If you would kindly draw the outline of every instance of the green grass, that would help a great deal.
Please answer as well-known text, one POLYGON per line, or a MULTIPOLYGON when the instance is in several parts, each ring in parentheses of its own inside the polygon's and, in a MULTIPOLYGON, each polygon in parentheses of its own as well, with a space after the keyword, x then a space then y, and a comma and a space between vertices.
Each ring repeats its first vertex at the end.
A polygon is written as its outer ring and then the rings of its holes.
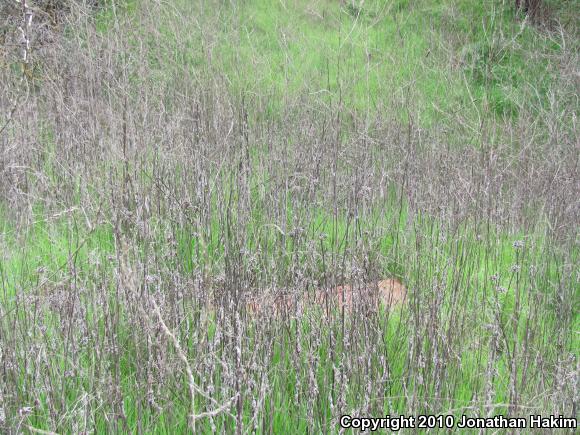
MULTIPOLYGON (((81 171, 69 199, 74 206, 66 213, 53 213, 48 205, 34 204, 30 221, 24 224, 4 208, 0 210, 0 280, 2 284, 0 329, 22 338, 8 382, 16 386, 17 399, 5 398, 17 421, 58 432, 109 432, 186 433, 191 404, 185 370, 171 341, 141 317, 137 307, 153 293, 167 298, 180 323, 170 324, 195 371, 201 389, 214 388, 212 398, 223 404, 233 390, 231 370, 239 350, 246 382, 241 415, 245 429, 255 423, 257 432, 296 433, 336 431, 332 407, 375 415, 442 412, 458 415, 486 411, 487 394, 495 413, 507 414, 514 384, 525 406, 536 406, 539 395, 555 384, 565 355, 580 356, 578 301, 580 288, 568 269, 580 261, 578 248, 563 247, 551 238, 541 217, 530 231, 469 219, 451 224, 415 210, 391 187, 386 199, 355 207, 340 198, 308 199, 275 184, 280 180, 266 172, 269 143, 249 144, 248 192, 238 185, 236 170, 226 166, 210 174, 215 185, 204 211, 191 211, 173 220, 170 200, 149 219, 147 231, 112 221, 113 210, 102 210, 111 222, 84 215, 81 171), (347 259, 354 265, 367 264, 367 276, 399 278, 409 290, 409 304, 366 317, 322 319, 320 309, 288 321, 244 318, 239 324, 210 310, 204 313, 201 301, 183 296, 197 277, 241 276, 248 287, 284 287, 296 281, 296 270, 321 283, 338 272, 347 259), (270 386, 256 415, 252 399, 259 395, 262 383, 270 386), (57 301, 59 292, 75 296, 73 308, 57 301), (34 414, 20 420, 17 411, 33 402, 34 414), (375 395, 361 410, 369 383, 375 395), (133 268, 135 283, 126 281, 124 267, 133 268), (39 313, 34 297, 50 300, 39 313), (113 391, 120 397, 99 397, 100 391, 113 391), (239 344, 232 330, 244 327, 239 344), (149 393, 161 402, 161 411, 149 399, 149 393), (69 317, 82 319, 71 327, 69 317)), ((556 71, 548 59, 562 48, 538 28, 521 25, 510 9, 500 9, 501 2, 445 1, 303 1, 191 2, 174 2, 182 18, 159 15, 157 33, 138 27, 147 2, 126 1, 115 10, 110 4, 97 13, 97 31, 106 36, 120 24, 135 23, 126 42, 135 51, 141 42, 150 49, 146 77, 133 72, 130 84, 168 87, 167 100, 188 80, 200 86, 215 80, 225 87, 234 107, 249 111, 250 122, 289 120, 288 112, 327 108, 351 116, 351 135, 359 118, 392 117, 400 123, 414 120, 424 129, 455 123, 455 112, 479 128, 481 115, 498 121, 498 129, 517 119, 532 89, 543 106, 556 71)), ((94 172, 120 178, 124 170, 137 175, 133 182, 144 191, 153 187, 155 176, 134 162, 95 162, 94 172)), ((43 151, 39 168, 54 187, 60 184, 55 133, 44 127, 40 140, 43 151)), ((236 427, 234 405, 230 413, 197 422, 199 432, 233 432, 236 427)), ((216 406, 198 393, 194 412, 201 413, 216 406)), ((185 179, 189 168, 176 162, 172 176, 185 179)), ((478 146, 477 134, 449 139, 478 146)), ((155 161, 158 155, 145 150, 143 162, 155 161)), ((300 138, 288 137, 290 153, 300 138)), ((91 200, 102 194, 91 185, 91 200)), ((232 291, 227 280, 221 291, 232 291)), ((283 172, 282 163, 270 167, 283 172)))
MULTIPOLYGON (((160 16, 158 34, 153 40, 147 33, 134 36, 151 42, 151 78, 162 81, 178 79, 184 75, 197 78, 201 84, 209 77, 215 77, 229 88, 231 95, 253 108, 252 116, 259 120, 280 117, 294 102, 307 95, 316 105, 343 107, 357 116, 383 116, 386 108, 399 107, 396 118, 406 120, 409 111, 418 113, 420 123, 429 126, 446 119, 461 107, 463 116, 474 121, 480 113, 488 113, 487 106, 498 119, 515 117, 533 89, 546 105, 546 94, 554 73, 547 62, 530 58, 530 53, 557 54, 560 46, 532 26, 522 27, 510 8, 502 8, 499 1, 479 3, 464 0, 457 2, 439 1, 365 1, 359 9, 349 2, 317 1, 274 2, 254 0, 235 4, 215 2, 202 3, 177 2, 176 6, 183 18, 176 21, 160 16)), ((108 12, 102 14, 99 21, 103 31, 113 25, 114 17, 108 12)), ((129 17, 139 14, 139 6, 131 2, 129 17)))
MULTIPOLYGON (((542 234, 528 235, 523 248, 514 248, 513 243, 519 235, 495 233, 487 235, 481 240, 468 224, 457 232, 459 238, 442 240, 435 235, 447 232, 429 218, 420 218, 412 227, 398 229, 406 233, 398 248, 407 260, 407 267, 402 273, 410 289, 419 289, 413 283, 439 282, 446 290, 439 321, 452 327, 456 319, 448 318, 457 302, 467 306, 486 307, 493 311, 481 313, 471 319, 463 318, 464 327, 480 329, 483 320, 496 309, 508 337, 507 347, 495 363, 498 370, 495 388, 495 400, 499 403, 507 399, 506 381, 509 377, 509 353, 520 347, 525 337, 526 319, 533 315, 534 304, 540 301, 553 310, 556 303, 549 282, 557 282, 561 261, 553 251, 549 258, 542 258, 547 247, 542 234), (417 252, 417 233, 429 244, 417 252), (539 282, 529 274, 534 267, 542 278, 539 282), (497 281, 490 281, 491 274, 498 275, 497 281), (460 299, 454 302, 456 290, 460 299), (517 296, 519 308, 514 307, 517 296)), ((33 285, 38 281, 36 269, 42 265, 49 275, 69 266, 71 253, 75 252, 78 275, 91 277, 89 252, 98 252, 102 259, 114 251, 111 233, 105 229, 82 234, 74 231, 69 219, 61 218, 49 224, 42 222, 30 226, 21 249, 11 248, 19 254, 10 261, 3 261, 2 280, 5 284, 33 285)), ((298 340, 310 340, 313 325, 306 319, 289 329, 303 329, 297 337, 293 332, 275 347, 268 375, 273 386, 272 396, 275 430, 290 430, 303 419, 306 412, 307 388, 302 392, 296 384, 296 378, 307 379, 312 362, 304 360, 297 365, 291 363, 292 348, 298 340), (294 402, 296 395, 303 398, 294 402)), ((121 323, 118 327, 124 352, 120 361, 120 374, 130 428, 138 420, 153 430, 159 423, 159 433, 170 421, 172 425, 185 421, 188 404, 186 389, 178 395, 172 411, 161 420, 148 420, 146 414, 137 416, 138 400, 131 381, 137 374, 138 351, 130 333, 121 323)), ((401 316, 409 316, 410 307, 389 315, 387 319, 376 318, 384 333, 384 343, 378 346, 389 356, 391 375, 390 395, 394 397, 381 413, 404 412, 406 405, 401 384, 395 380, 403 378, 412 331, 400 332, 401 316)), ((484 348, 472 348, 467 343, 456 372, 449 375, 457 378, 456 389, 447 392, 452 400, 447 406, 457 408, 469 405, 473 392, 481 390, 478 374, 490 356, 484 348)), ((329 374, 340 361, 330 358, 329 333, 327 329, 319 331, 318 365, 315 376, 319 391, 329 391, 329 374)), ((578 324, 578 316, 570 313, 560 318, 544 316, 536 340, 546 345, 562 321, 570 327, 578 324)), ((71 409, 87 387, 82 379, 64 385, 65 409, 71 409)), ((341 216, 338 232, 327 226, 332 221, 320 211, 314 225, 318 231, 328 230, 340 236, 347 224, 341 216)), ((189 270, 193 261, 199 266, 193 251, 180 251, 180 263, 168 267, 189 270)), ((315 405, 322 431, 328 423, 326 413, 329 405, 326 398, 320 397, 315 405)), ((357 390, 357 371, 350 373, 353 388, 347 397, 350 406, 356 406, 362 392, 357 390)), ((84 370, 93 371, 96 356, 88 347, 80 356, 84 370)), ((332 327, 335 342, 334 355, 340 355, 344 350, 339 346, 344 337, 338 324, 332 327)), ((265 254, 280 262, 278 250, 273 246, 269 248, 263 247, 265 254)), ((219 249, 206 256, 210 262, 219 262, 223 259, 219 249)), ((490 339, 484 335, 464 337, 477 345, 490 339)), ((577 353, 578 340, 563 344, 566 351, 577 353)), ((382 221, 372 220, 375 226, 390 227, 389 216, 383 215, 382 221)), ((326 240, 326 250, 341 249, 340 244, 326 240)), ((429 289, 425 287, 414 297, 430 298, 429 289)), ((4 218, 4 240, 10 237, 9 225, 4 218)), ((276 237, 267 235, 261 236, 274 246, 276 237)), ((234 421, 226 419, 221 423, 231 430, 234 421)), ((426 342, 422 345, 427 353, 435 344, 426 342)), ((62 360, 58 365, 63 372, 69 366, 62 360)), ((46 323, 51 328, 57 325, 56 318, 46 323)), ((243 417, 248 419, 252 412, 248 406, 243 417)), ((41 417, 30 422, 43 426, 41 417)), ((259 246, 249 245, 248 249, 258 252, 259 246)), ((374 370, 381 370, 376 361, 371 364, 374 370)), ((556 358, 557 354, 545 354, 546 359, 556 358)), ((308 348, 313 343, 306 341, 300 344, 308 348)), ((431 391, 421 391, 425 395, 436 394, 431 391)), ((100 318, 102 313, 87 313, 100 318)), ((175 372, 177 385, 181 375, 175 372)), ((220 384, 219 372, 214 383, 220 384)), ((579 288, 570 289, 577 295, 579 288)), ((246 338, 252 342, 252 332, 246 338)), ((285 246, 292 252, 292 244, 285 246)))
POLYGON ((43 278, 47 278, 48 282, 58 282, 61 277, 79 264, 84 265, 78 269, 82 273, 84 268, 96 262, 106 262, 108 256, 112 255, 115 249, 111 228, 104 224, 89 231, 86 227, 83 217, 78 209, 72 210, 62 216, 57 215, 47 218, 43 208, 38 205, 33 215, 33 221, 26 225, 25 230, 18 228, 3 215, 0 219, 3 225, 2 237, 4 256, 1 267, 2 279, 4 286, 10 296, 14 295, 14 287, 17 283, 25 288, 31 289, 41 284, 43 278))

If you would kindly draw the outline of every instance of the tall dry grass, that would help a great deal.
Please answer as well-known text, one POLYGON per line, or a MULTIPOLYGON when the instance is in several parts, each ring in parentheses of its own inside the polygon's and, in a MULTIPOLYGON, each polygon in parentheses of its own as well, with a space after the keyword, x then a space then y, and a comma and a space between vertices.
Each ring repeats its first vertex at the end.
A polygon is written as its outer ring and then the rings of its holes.
POLYGON ((16 30, 27 12, 16 9, 2 15, 5 30, 0 75, 0 194, 3 218, 0 325, 0 428, 9 433, 40 429, 59 432, 198 431, 274 432, 284 430, 338 431, 337 420, 344 413, 364 415, 442 413, 484 415, 577 414, 577 341, 579 180, 577 114, 577 39, 561 29, 545 35, 561 46, 559 54, 548 59, 557 71, 542 95, 530 85, 514 117, 498 117, 485 103, 447 114, 431 126, 422 121, 412 83, 372 114, 353 111, 341 97, 330 100, 288 90, 279 112, 267 116, 268 96, 235 92, 211 60, 212 20, 193 22, 203 36, 208 61, 193 68, 182 66, 177 53, 187 52, 192 18, 163 2, 150 1, 128 14, 111 6, 105 32, 93 9, 76 1, 54 30, 33 20, 25 59, 16 30), (408 292, 408 305, 394 310, 335 312, 333 316, 273 316, 275 310, 249 315, 244 297, 280 292, 292 300, 346 283, 361 286, 388 276, 402 280, 408 292), (164 38, 162 25, 171 29, 174 39, 164 38))

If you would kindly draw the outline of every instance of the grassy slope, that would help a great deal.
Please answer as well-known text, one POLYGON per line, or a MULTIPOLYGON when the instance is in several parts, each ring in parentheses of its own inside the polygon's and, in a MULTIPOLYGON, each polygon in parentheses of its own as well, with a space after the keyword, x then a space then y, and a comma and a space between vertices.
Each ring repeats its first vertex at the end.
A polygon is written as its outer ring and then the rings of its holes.
MULTIPOLYGON (((386 3, 369 1, 361 7, 341 7, 330 1, 284 3, 262 1, 244 2, 234 8, 218 6, 201 11, 186 1, 180 6, 191 22, 206 20, 218 30, 211 41, 201 41, 194 25, 186 33, 192 39, 178 42, 191 50, 167 51, 166 56, 178 65, 189 65, 202 81, 217 70, 226 76, 233 95, 253 95, 257 117, 277 117, 287 102, 305 93, 316 95, 316 104, 342 104, 355 113, 371 113, 400 104, 398 117, 405 118, 404 101, 413 101, 425 126, 449 121, 447 114, 460 109, 473 120, 489 106, 488 116, 517 116, 521 86, 534 86, 540 95, 551 75, 550 64, 530 62, 530 52, 558 49, 528 27, 522 29, 509 12, 494 13, 495 2, 399 1, 386 3)), ((385 374, 380 355, 388 355, 390 381, 383 410, 369 405, 376 415, 407 412, 410 389, 419 397, 440 397, 439 410, 461 410, 488 387, 481 384, 481 370, 490 362, 498 372, 491 387, 494 404, 509 402, 509 376, 519 377, 522 396, 528 393, 519 367, 511 374, 514 353, 523 352, 522 344, 528 331, 529 319, 542 319, 534 324, 533 345, 543 352, 545 366, 556 364, 562 351, 578 355, 579 342, 571 336, 556 349, 549 340, 561 328, 578 329, 578 316, 568 311, 558 312, 559 298, 572 302, 578 294, 577 283, 567 282, 565 289, 552 287, 564 267, 557 248, 545 241, 542 227, 525 236, 526 246, 522 251, 511 246, 520 234, 479 233, 483 228, 467 225, 454 231, 455 238, 439 238, 439 233, 451 233, 443 225, 423 215, 410 220, 391 211, 391 204, 383 204, 364 216, 361 228, 375 233, 369 252, 382 257, 383 273, 400 275, 410 289, 438 285, 446 290, 438 323, 466 331, 458 336, 464 350, 453 367, 445 367, 448 391, 430 391, 432 384, 418 380, 434 374, 411 364, 407 354, 414 347, 432 349, 432 343, 417 342, 415 331, 401 331, 401 325, 425 307, 416 299, 410 307, 390 315, 371 319, 369 323, 377 328, 378 354, 370 356, 369 364, 350 368, 346 406, 354 410, 364 395, 363 381, 375 370, 374 380, 385 374), (496 315, 506 328, 500 351, 490 344, 495 336, 485 327, 496 315), (489 310, 457 318, 453 308, 457 303, 489 310), (546 312, 535 312, 538 303, 545 304, 546 312), (541 280, 534 279, 533 273, 540 273, 541 280)), ((272 415, 274 432, 306 431, 309 407, 313 407, 318 430, 329 429, 330 399, 337 401, 334 382, 341 352, 357 353, 356 340, 347 341, 339 323, 327 327, 307 320, 284 331, 276 325, 267 325, 278 337, 266 376, 272 389, 264 413, 272 415), (319 348, 316 362, 293 352, 296 346, 319 348), (320 395, 312 399, 308 382, 315 382, 320 395)), ((113 231, 106 226, 89 232, 78 209, 67 218, 47 219, 42 210, 37 210, 38 222, 17 231, 4 219, 1 276, 6 302, 15 288, 38 288, 40 265, 52 284, 67 279, 65 271, 80 268, 79 280, 90 282, 94 261, 106 262, 115 252, 113 231)), ((165 433, 185 430, 189 403, 186 388, 177 374, 173 390, 163 393, 173 405, 161 414, 138 408, 140 392, 133 387, 134 378, 140 375, 138 346, 121 322, 117 332, 124 347, 118 371, 129 427, 141 424, 150 431, 165 433)), ((267 225, 268 216, 257 188, 246 249, 259 253, 258 265, 278 264, 281 269, 265 279, 284 280, 284 262, 300 251, 291 240, 279 241, 278 231, 267 225)), ((209 234, 193 237, 187 227, 182 229, 175 269, 184 272, 223 261, 223 230, 217 217, 209 234)), ((347 217, 341 214, 336 221, 328 210, 309 209, 306 232, 312 240, 326 233, 318 253, 342 253, 341 240, 346 240, 347 217)), ((89 347, 79 358, 84 376, 63 384, 63 431, 75 425, 74 409, 95 380, 96 356, 89 347)), ((49 398, 29 421, 35 427, 44 427, 49 398)), ((94 429, 105 431, 110 423, 95 408, 94 429)), ((173 45, 171 28, 160 28, 167 48, 173 45)), ((218 419, 216 429, 232 429, 234 420, 218 419)), ((58 360, 59 340, 53 350, 56 370, 67 365, 58 360)), ((249 344, 260 325, 250 325, 246 336, 249 344)), ((253 411, 247 400, 243 418, 249 423, 253 411)), ((97 273, 113 273, 114 267, 104 266, 97 273)), ((413 324, 428 331, 429 325, 420 321, 413 324)), ((203 420, 200 426, 210 431, 210 422, 203 420)), ((212 384, 220 386, 219 369, 212 384)), ((49 327, 57 328, 58 320, 48 321, 49 327)), ((165 65, 158 64, 161 81, 165 65)), ((158 243, 163 243, 161 222, 158 243)), ((86 315, 99 317, 98 309, 86 315)), ((529 394, 537 393, 531 384, 529 394)), ((443 342, 435 348, 445 350, 443 342)))
MULTIPOLYGON (((159 29, 166 54, 161 71, 174 64, 181 68, 186 65, 194 75, 223 74, 233 93, 257 100, 266 117, 278 112, 285 103, 303 93, 318 96, 323 105, 342 102, 347 109, 366 114, 410 103, 427 125, 450 118, 449 114, 458 110, 471 112, 468 117, 475 117, 489 105, 496 116, 516 115, 526 95, 524 87, 534 87, 542 97, 553 73, 548 63, 535 61, 533 55, 559 51, 559 45, 527 26, 521 26, 510 8, 501 8, 499 2, 395 1, 365 1, 358 7, 346 2, 320 0, 287 2, 252 1, 234 4, 181 2, 176 6, 185 17, 195 17, 183 23, 169 23, 159 29), (176 31, 179 35, 179 45, 174 40, 176 31)), ((402 106, 398 116, 404 117, 406 112, 402 106)))

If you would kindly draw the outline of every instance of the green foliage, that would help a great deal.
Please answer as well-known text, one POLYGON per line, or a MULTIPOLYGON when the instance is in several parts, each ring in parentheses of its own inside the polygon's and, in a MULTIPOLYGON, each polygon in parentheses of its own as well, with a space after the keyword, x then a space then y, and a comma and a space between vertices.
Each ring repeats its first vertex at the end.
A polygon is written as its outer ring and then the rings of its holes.
MULTIPOLYGON (((418 210, 402 188, 354 209, 341 199, 299 200, 300 192, 281 185, 273 172, 286 169, 277 161, 267 170, 270 143, 245 143, 246 165, 212 167, 206 211, 186 206, 188 192, 181 202, 168 200, 154 217, 142 217, 145 229, 133 224, 135 204, 114 208, 125 192, 111 192, 110 209, 98 210, 112 222, 84 214, 81 172, 75 175, 67 212, 53 213, 48 202, 33 202, 25 225, 0 208, 0 281, 2 285, 0 328, 25 340, 11 345, 18 350, 39 346, 38 361, 28 362, 25 351, 8 356, 17 363, 4 371, 22 403, 8 402, 11 422, 59 432, 79 432, 81 423, 95 432, 187 433, 192 406, 185 364, 192 364, 200 391, 195 392, 194 413, 208 412, 225 402, 236 388, 244 393, 232 408, 196 423, 198 432, 234 433, 238 411, 246 429, 277 433, 328 433, 336 431, 334 413, 365 410, 373 415, 445 412, 508 412, 504 405, 516 401, 525 408, 553 409, 536 401, 550 395, 568 355, 578 359, 580 317, 576 306, 580 289, 569 268, 579 262, 579 248, 564 248, 548 236, 548 223, 538 221, 530 231, 496 227, 488 216, 445 221, 418 210), (205 290, 227 293, 269 286, 280 289, 299 281, 298 293, 311 290, 296 274, 318 288, 329 279, 343 279, 345 259, 360 267, 365 278, 396 277, 408 288, 407 304, 373 313, 325 316, 323 307, 315 307, 300 317, 273 318, 269 313, 253 319, 239 299, 218 311, 213 300, 206 306, 191 289, 201 276, 205 290), (168 301, 167 332, 146 304, 151 294, 168 301), (34 413, 25 418, 18 413, 34 402, 34 413), (222 287, 211 287, 206 277, 225 280, 222 287), (115 391, 115 397, 101 397, 103 391, 115 391), (184 350, 181 355, 170 333, 184 350)), ((164 89, 167 108, 187 74, 193 87, 216 80, 227 89, 229 108, 249 111, 250 120, 281 121, 297 99, 308 97, 308 110, 328 107, 332 113, 379 117, 389 107, 395 120, 411 122, 411 113, 418 113, 420 135, 455 111, 468 118, 483 115, 487 120, 516 121, 531 89, 543 105, 555 73, 548 57, 562 48, 537 28, 522 24, 505 2, 398 0, 394 1, 194 2, 182 0, 174 3, 182 19, 160 15, 155 31, 135 26, 125 42, 134 50, 147 47, 146 75, 133 72, 128 83, 136 89, 150 81, 164 89)), ((95 167, 107 192, 117 174, 134 173, 135 201, 169 192, 155 185, 159 181, 134 161, 118 161, 95 167)), ((140 18, 148 2, 109 2, 95 14, 95 25, 101 36, 140 18)), ((58 134, 42 127, 37 165, 52 187, 60 184, 58 134)), ((176 180, 187 180, 188 166, 179 161, 169 166, 176 180)), ((104 193, 89 186, 85 198, 97 198, 104 193)), ((340 132, 330 140, 346 140, 352 132, 340 132)), ((299 136, 286 138, 291 151, 299 136)), ((157 155, 144 153, 143 159, 157 160, 157 155)))

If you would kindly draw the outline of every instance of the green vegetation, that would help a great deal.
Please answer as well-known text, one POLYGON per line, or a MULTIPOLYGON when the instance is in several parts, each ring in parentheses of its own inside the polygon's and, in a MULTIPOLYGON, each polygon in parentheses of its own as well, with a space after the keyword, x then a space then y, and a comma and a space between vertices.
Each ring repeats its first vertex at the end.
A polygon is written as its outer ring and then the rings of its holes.
MULTIPOLYGON (((530 88, 536 89, 543 105, 547 104, 546 93, 555 73, 548 57, 560 54, 562 47, 557 41, 515 19, 513 8, 503 7, 499 2, 445 1, 386 2, 382 1, 346 2, 320 0, 285 2, 258 1, 234 3, 177 2, 174 9, 165 10, 154 39, 137 31, 135 39, 148 41, 154 54, 149 64, 158 80, 165 77, 169 85, 176 75, 181 78, 184 72, 203 83, 210 76, 221 76, 232 95, 250 100, 257 116, 266 119, 280 114, 288 103, 302 95, 315 96, 319 104, 343 106, 360 114, 375 114, 410 103, 422 122, 429 125, 446 119, 459 108, 471 117, 486 111, 498 117, 515 116, 518 108, 524 105, 530 88)), ((104 32, 111 28, 114 17, 107 8, 101 27, 104 32)), ((396 115, 403 117, 408 114, 402 106, 396 115)))
MULTIPOLYGON (((542 15, 527 18, 506 1, 317 1, 164 2, 104 1, 97 9, 72 1, 58 27, 51 27, 53 40, 29 55, 39 77, 23 76, 26 65, 8 40, 0 81, 14 103, 0 102, 0 233, 0 432, 49 431, 59 433, 338 433, 340 415, 367 416, 435 414, 482 416, 574 415, 580 341, 577 157, 577 18, 572 7, 543 1, 542 15), (408 293, 404 303, 372 310, 358 291, 388 277, 400 281, 408 293), (345 310, 299 304, 315 292, 333 289, 348 284, 355 303, 345 310), (290 307, 274 306, 277 297, 291 301, 290 307)), ((19 24, 20 10, 5 10, 7 26, 19 24)))

